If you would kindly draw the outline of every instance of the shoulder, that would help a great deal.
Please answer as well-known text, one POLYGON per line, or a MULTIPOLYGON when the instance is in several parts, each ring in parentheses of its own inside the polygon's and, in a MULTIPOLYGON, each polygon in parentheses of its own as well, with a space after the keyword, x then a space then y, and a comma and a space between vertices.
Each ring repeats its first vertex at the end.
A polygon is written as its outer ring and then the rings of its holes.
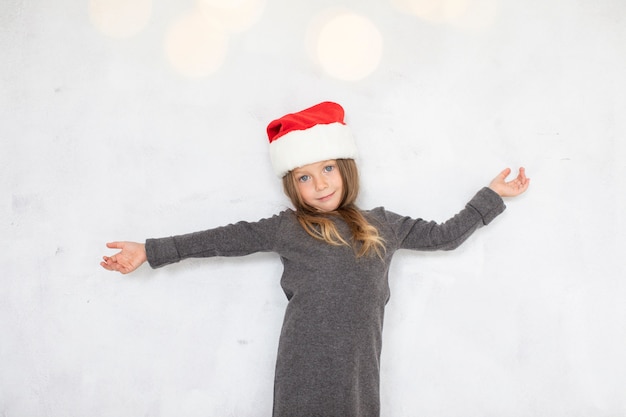
POLYGON ((291 223, 297 221, 296 216, 293 210, 289 209, 286 209, 268 217, 262 218, 256 221, 252 222, 248 222, 244 221, 243 223, 256 224, 261 224, 265 225, 269 227, 277 228, 281 225, 291 223))
POLYGON ((364 216, 369 220, 373 220, 382 223, 387 223, 392 222, 400 218, 405 217, 400 215, 386 209, 382 206, 380 206, 375 208, 367 210, 361 210, 364 216))
POLYGON ((264 217, 257 220, 241 220, 218 228, 227 231, 239 231, 245 233, 251 232, 260 233, 265 233, 271 235, 278 233, 285 227, 298 222, 297 221, 292 210, 287 209, 268 217, 264 217))
POLYGON ((291 209, 288 208, 269 216, 261 218, 255 222, 277 221, 278 221, 295 217, 295 212, 291 209))
POLYGON ((398 227, 404 223, 409 219, 407 216, 402 216, 381 206, 368 210, 362 211, 363 215, 372 226, 376 227, 381 235, 387 238, 392 235, 396 235, 398 227))

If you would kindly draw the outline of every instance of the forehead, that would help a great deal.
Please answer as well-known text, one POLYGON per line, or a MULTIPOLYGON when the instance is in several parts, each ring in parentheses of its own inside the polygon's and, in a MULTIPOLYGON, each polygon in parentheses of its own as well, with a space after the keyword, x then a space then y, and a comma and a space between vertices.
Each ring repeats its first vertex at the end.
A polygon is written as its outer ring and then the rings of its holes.
POLYGON ((293 173, 306 172, 317 171, 321 169, 322 169, 330 164, 332 164, 336 163, 336 160, 324 160, 326 161, 321 161, 305 165, 302 166, 294 169, 293 173))

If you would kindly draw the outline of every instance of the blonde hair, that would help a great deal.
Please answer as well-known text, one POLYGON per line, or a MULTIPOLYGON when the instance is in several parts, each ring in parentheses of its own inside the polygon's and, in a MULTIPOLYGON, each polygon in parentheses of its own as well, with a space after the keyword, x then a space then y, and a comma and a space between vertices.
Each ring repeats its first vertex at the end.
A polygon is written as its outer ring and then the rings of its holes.
POLYGON ((375 254, 382 258, 385 251, 384 241, 374 226, 369 223, 355 204, 359 189, 359 179, 357 166, 353 159, 337 159, 336 163, 343 181, 343 194, 340 204, 334 212, 326 213, 320 213, 302 199, 297 186, 295 177, 290 172, 283 177, 283 188, 285 193, 290 199, 296 210, 295 213, 299 222, 308 234, 315 238, 337 246, 341 245, 352 246, 357 257, 375 254), (341 236, 332 218, 328 218, 328 214, 339 216, 347 223, 351 232, 351 244, 341 236))

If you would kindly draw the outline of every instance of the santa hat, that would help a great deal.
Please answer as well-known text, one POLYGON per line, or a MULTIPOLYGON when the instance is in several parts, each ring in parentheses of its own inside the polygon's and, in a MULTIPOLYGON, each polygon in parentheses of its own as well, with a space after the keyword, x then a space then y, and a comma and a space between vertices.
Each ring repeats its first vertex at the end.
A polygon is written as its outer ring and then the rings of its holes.
POLYGON ((270 144, 270 156, 273 168, 278 177, 282 177, 293 169, 312 163, 333 159, 354 159, 358 152, 350 129, 344 122, 344 110, 339 104, 331 102, 324 102, 299 112, 288 114, 271 122, 267 127, 267 132, 270 144))

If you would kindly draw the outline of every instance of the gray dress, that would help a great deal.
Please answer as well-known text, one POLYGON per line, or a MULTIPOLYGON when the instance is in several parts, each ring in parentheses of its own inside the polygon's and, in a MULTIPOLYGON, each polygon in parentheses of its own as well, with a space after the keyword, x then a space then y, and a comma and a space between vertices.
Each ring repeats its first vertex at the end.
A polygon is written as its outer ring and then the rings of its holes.
MULTIPOLYGON (((276 252, 284 265, 281 285, 289 301, 286 310, 279 343, 275 375, 273 416, 278 417, 374 417, 379 415, 379 371, 384 308, 389 298, 388 269, 394 252, 399 249, 424 250, 453 250, 482 225, 486 225, 505 209, 502 199, 490 189, 484 188, 477 193, 461 212, 442 224, 406 217, 379 208, 362 212, 385 240, 386 252, 383 260, 376 256, 356 258, 351 247, 330 245, 309 236, 299 224, 291 209, 257 222, 242 222, 201 232, 159 239, 147 239, 146 246, 149 264, 154 268, 191 257, 240 256, 258 252, 276 252)), ((336 222, 342 236, 349 236, 347 225, 340 218, 336 222)))

